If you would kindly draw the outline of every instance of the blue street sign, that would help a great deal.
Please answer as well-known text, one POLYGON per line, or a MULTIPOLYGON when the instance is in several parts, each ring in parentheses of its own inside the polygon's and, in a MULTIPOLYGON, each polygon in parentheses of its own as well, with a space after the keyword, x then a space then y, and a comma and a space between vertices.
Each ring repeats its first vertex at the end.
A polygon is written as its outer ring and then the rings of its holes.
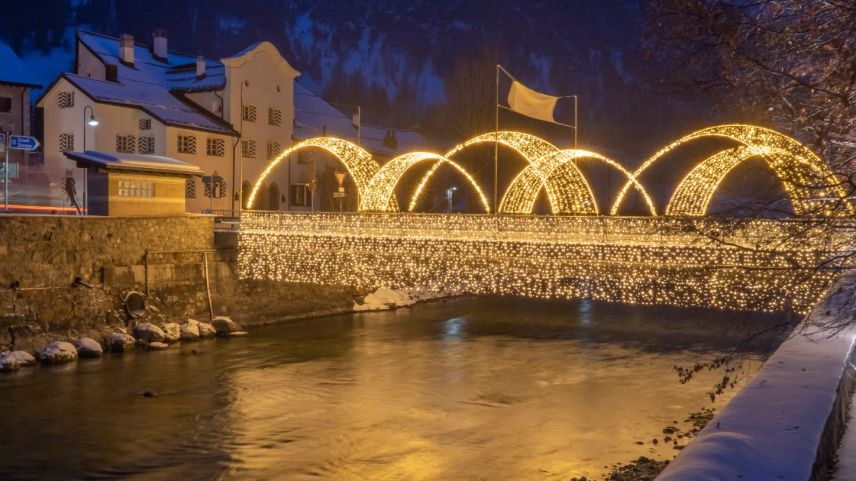
POLYGON ((40 145, 36 138, 28 136, 24 136, 12 135, 10 138, 10 143, 9 147, 12 149, 32 151, 37 149, 40 145))
POLYGON ((5 138, 5 134, 1 133, 0 134, 0 143, 4 143, 6 142, 5 138))

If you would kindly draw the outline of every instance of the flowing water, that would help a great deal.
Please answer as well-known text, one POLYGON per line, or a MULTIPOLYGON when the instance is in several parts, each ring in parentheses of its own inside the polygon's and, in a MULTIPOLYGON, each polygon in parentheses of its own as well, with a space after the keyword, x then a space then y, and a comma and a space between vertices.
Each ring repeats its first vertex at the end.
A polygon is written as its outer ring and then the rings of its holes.
MULTIPOLYGON (((703 371, 688 384, 681 384, 672 367, 711 359, 736 345, 745 334, 775 322, 775 318, 686 309, 637 307, 584 302, 553 302, 496 298, 463 298, 388 312, 345 315, 255 329, 250 337, 190 343, 159 352, 140 352, 56 367, 29 368, 0 378, 0 479, 255 480, 566 480, 573 476, 600 476, 607 466, 645 456, 668 460, 678 452, 669 445, 651 443, 668 426, 709 405, 708 391, 722 376, 722 371, 703 371), (144 390, 156 391, 157 397, 142 397, 144 390)), ((760 338, 753 346, 744 346, 744 378, 759 367, 759 356, 773 344, 760 338)))

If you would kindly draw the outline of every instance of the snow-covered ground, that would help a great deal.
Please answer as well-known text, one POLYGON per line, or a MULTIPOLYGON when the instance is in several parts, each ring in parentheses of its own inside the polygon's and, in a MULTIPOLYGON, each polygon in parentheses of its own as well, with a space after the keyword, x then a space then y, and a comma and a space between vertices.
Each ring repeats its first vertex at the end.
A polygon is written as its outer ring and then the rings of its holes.
POLYGON ((362 304, 355 302, 353 309, 355 311, 370 311, 387 310, 393 308, 410 306, 419 302, 422 302, 460 295, 460 293, 455 291, 449 291, 441 292, 407 288, 401 289, 391 289, 382 287, 365 296, 364 300, 362 304))
MULTIPOLYGON (((856 326, 843 330, 834 336, 817 330, 817 321, 832 317, 851 316, 851 305, 853 301, 852 284, 846 282, 838 284, 845 287, 826 301, 818 305, 803 325, 808 332, 799 332, 783 343, 753 379, 701 432, 697 438, 658 476, 657 481, 757 480, 806 481, 810 479, 827 421, 832 413, 843 377, 849 375, 848 366, 856 337, 856 326)), ((854 454, 846 465, 852 470, 838 480, 856 481, 856 427, 851 420, 850 447, 854 454)))

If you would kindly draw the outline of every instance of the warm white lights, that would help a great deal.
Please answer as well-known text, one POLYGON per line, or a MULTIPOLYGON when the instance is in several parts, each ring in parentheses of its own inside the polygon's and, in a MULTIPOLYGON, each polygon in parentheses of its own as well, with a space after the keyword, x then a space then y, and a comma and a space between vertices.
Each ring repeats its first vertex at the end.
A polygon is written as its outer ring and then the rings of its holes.
POLYGON ((239 242, 239 271, 243 278, 368 287, 414 287, 435 290, 459 290, 466 293, 514 295, 545 298, 592 298, 598 300, 643 304, 663 304, 760 311, 808 311, 837 272, 833 263, 817 269, 827 258, 852 242, 843 232, 805 221, 752 220, 735 224, 723 219, 675 217, 608 217, 452 214, 243 212, 239 242))
POLYGON ((666 215, 683 216, 704 216, 712 198, 725 176, 743 161, 756 157, 765 160, 781 181, 798 216, 852 216, 855 208, 845 199, 846 193, 832 171, 811 151, 793 139, 768 129, 747 125, 722 125, 693 132, 665 147, 644 162, 632 173, 615 161, 592 151, 577 149, 561 150, 547 141, 526 133, 509 131, 483 134, 456 146, 444 155, 426 152, 412 152, 401 155, 380 166, 368 152, 346 140, 327 137, 311 139, 295 145, 275 158, 258 179, 247 202, 248 208, 252 208, 257 192, 270 171, 289 155, 301 149, 318 148, 328 151, 345 165, 355 182, 359 197, 359 212, 399 212, 395 191, 401 178, 412 166, 428 162, 432 164, 418 183, 410 199, 408 210, 413 211, 427 184, 441 165, 449 165, 460 172, 476 193, 483 209, 490 213, 490 204, 482 189, 467 170, 451 158, 466 147, 481 143, 495 143, 518 152, 529 164, 511 181, 499 205, 499 212, 506 214, 532 214, 539 194, 545 190, 551 213, 570 215, 596 215, 600 213, 592 190, 576 163, 586 159, 605 163, 619 171, 627 180, 611 206, 610 215, 616 215, 628 191, 632 187, 640 193, 651 216, 658 215, 654 203, 638 178, 655 162, 679 146, 696 139, 711 137, 725 138, 738 142, 741 146, 725 150, 702 161, 682 180, 665 210, 666 215))

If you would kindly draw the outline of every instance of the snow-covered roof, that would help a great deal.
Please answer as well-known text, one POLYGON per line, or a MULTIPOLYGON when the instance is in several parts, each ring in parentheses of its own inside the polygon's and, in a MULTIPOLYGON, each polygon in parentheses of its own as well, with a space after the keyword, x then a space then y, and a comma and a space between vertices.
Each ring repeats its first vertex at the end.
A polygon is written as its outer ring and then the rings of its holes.
POLYGON ((107 81, 66 73, 61 76, 81 90, 94 101, 136 107, 167 125, 234 135, 238 135, 228 122, 183 98, 183 93, 223 88, 225 84, 225 67, 220 61, 205 58, 206 72, 201 78, 196 75, 196 56, 168 52, 166 60, 156 58, 147 46, 135 43, 133 66, 121 62, 118 56, 120 39, 79 29, 77 35, 78 41, 106 65, 115 65, 117 69, 117 81, 107 81))
MULTIPOLYGON (((295 81, 294 87, 295 121, 294 136, 297 141, 324 135, 333 136, 356 142, 358 133, 358 129, 353 124, 352 116, 347 115, 304 86, 299 81, 295 81)), ((418 132, 411 130, 387 128, 363 124, 360 133, 360 145, 372 153, 384 156, 393 156, 425 147, 425 140, 418 132), (385 140, 389 132, 395 133, 395 147, 391 147, 385 140)))
POLYGON ((77 87, 96 102, 130 106, 138 108, 167 125, 208 131, 232 135, 238 135, 227 122, 203 111, 165 89, 161 85, 142 82, 126 81, 114 82, 104 81, 67 73, 61 76, 77 87))
POLYGON ((97 151, 86 151, 84 152, 65 152, 66 157, 77 162, 78 166, 92 166, 109 170, 138 171, 153 173, 163 173, 183 175, 202 175, 202 171, 198 166, 172 158, 163 156, 126 153, 108 153, 97 151))
POLYGON ((140 82, 157 83, 169 90, 178 91, 194 91, 220 89, 224 87, 226 82, 224 65, 216 59, 204 58, 206 66, 205 77, 196 78, 196 55, 168 52, 166 60, 162 60, 154 56, 148 45, 135 42, 133 67, 121 62, 118 55, 120 42, 118 38, 78 29, 77 38, 104 63, 118 65, 118 77, 121 82, 140 82))
POLYGON ((0 43, 0 74, 0 83, 39 88, 41 85, 32 73, 9 46, 4 43, 0 43))

